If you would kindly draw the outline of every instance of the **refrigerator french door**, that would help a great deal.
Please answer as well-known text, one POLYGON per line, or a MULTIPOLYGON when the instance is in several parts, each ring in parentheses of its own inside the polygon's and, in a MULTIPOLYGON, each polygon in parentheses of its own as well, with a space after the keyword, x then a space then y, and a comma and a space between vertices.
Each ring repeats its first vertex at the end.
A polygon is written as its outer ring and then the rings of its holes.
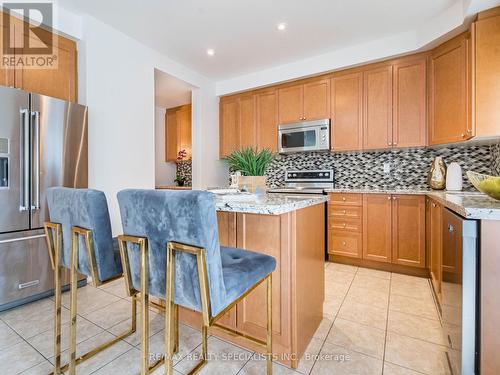
POLYGON ((43 228, 43 224, 49 217, 45 195, 46 189, 52 186, 63 186, 81 188, 87 187, 88 175, 87 134, 87 107, 46 96, 28 93, 17 89, 0 87, 0 311, 48 294, 53 290, 53 274, 50 265, 43 228))

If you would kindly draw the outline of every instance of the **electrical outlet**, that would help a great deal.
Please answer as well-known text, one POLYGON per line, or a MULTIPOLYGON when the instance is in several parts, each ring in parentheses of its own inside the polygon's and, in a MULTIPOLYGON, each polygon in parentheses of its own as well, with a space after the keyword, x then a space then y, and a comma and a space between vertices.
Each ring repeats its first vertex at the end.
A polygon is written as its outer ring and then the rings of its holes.
POLYGON ((391 171, 391 166, 389 162, 385 162, 383 165, 383 169, 385 174, 389 174, 391 171))

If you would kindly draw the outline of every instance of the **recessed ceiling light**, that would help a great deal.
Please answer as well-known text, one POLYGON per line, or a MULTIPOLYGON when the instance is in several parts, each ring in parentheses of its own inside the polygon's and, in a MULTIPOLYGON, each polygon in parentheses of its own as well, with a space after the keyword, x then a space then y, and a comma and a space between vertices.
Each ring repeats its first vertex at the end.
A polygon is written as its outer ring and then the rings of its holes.
POLYGON ((277 29, 280 31, 284 31, 286 28, 286 24, 284 23, 280 23, 277 25, 277 29))
POLYGON ((215 50, 210 48, 211 49, 207 49, 206 53, 208 54, 206 55, 213 56, 215 55, 215 50))

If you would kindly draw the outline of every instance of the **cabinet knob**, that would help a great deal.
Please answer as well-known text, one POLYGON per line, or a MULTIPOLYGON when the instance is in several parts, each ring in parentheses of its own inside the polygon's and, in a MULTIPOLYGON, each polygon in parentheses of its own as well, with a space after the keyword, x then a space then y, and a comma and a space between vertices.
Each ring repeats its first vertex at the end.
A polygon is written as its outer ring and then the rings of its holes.
POLYGON ((397 146, 397 142, 395 142, 391 145, 396 146, 397 146))
POLYGON ((344 197, 341 198, 343 199, 341 200, 346 201, 346 198, 344 197))
POLYGON ((398 198, 394 196, 393 195, 392 199, 395 200, 398 198))
POLYGON ((387 199, 390 200, 391 200, 391 196, 388 196, 387 199))
POLYGON ((343 214, 345 215, 346 214, 346 210, 343 210, 343 214))
POLYGON ((346 241, 343 241, 342 244, 344 246, 346 246, 346 241))
POLYGON ((343 227, 346 228, 346 223, 343 223, 343 227))
POLYGON ((434 203, 432 203, 432 207, 434 207, 435 209, 436 205, 435 203, 434 203))
POLYGON ((461 135, 462 138, 465 138, 465 134, 463 132, 461 135))
POLYGON ((388 146, 392 146, 392 143, 390 142, 388 142, 388 146))

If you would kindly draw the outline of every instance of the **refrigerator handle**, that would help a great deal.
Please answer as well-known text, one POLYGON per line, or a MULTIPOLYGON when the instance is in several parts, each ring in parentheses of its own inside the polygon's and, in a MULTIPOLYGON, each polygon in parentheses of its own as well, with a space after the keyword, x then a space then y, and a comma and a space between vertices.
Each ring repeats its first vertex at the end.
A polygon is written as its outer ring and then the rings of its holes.
POLYGON ((21 181, 20 198, 20 211, 27 211, 30 209, 29 202, 30 186, 29 188, 30 168, 30 163, 29 159, 30 155, 29 144, 29 119, 28 115, 29 111, 28 109, 21 109, 20 112, 21 145, 20 150, 21 172, 20 177, 21 181))
POLYGON ((31 134, 32 156, 33 160, 32 162, 33 168, 32 175, 31 194, 32 200, 31 209, 36 210, 40 209, 40 115, 39 111, 31 111, 32 124, 33 128, 31 134))

